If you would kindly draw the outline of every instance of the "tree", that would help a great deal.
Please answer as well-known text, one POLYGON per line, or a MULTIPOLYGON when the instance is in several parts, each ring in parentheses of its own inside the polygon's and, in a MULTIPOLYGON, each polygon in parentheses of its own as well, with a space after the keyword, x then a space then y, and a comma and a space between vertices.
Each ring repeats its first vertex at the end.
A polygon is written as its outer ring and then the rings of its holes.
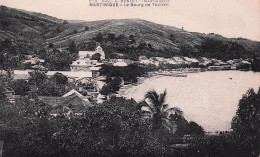
POLYGON ((65 85, 63 84, 58 84, 54 81, 52 79, 48 79, 46 80, 39 86, 38 90, 38 94, 42 96, 61 96, 65 94, 65 85))
POLYGON ((63 24, 68 24, 69 23, 66 19, 65 21, 64 19, 63 24))
POLYGON ((14 91, 16 95, 23 95, 21 96, 27 95, 29 90, 30 90, 29 87, 29 85, 27 81, 23 80, 16 80, 10 83, 12 84, 10 85, 14 91))
POLYGON ((194 51, 194 49, 190 44, 186 43, 182 43, 180 46, 180 53, 184 56, 188 56, 189 58, 190 54, 191 56, 194 51))
POLYGON ((109 33, 108 36, 108 40, 112 42, 114 42, 114 41, 116 37, 116 35, 112 33, 109 33))
POLYGON ((6 99, 5 89, 4 89, 3 85, 0 84, 0 102, 3 101, 7 100, 6 99))
POLYGON ((83 117, 78 116, 73 118, 73 115, 69 121, 68 119, 66 123, 63 122, 60 131, 57 132, 55 136, 57 139, 63 152, 72 156, 142 156, 143 148, 144 148, 147 130, 146 120, 141 118, 140 110, 137 109, 137 103, 133 99, 127 100, 123 98, 119 98, 113 97, 110 101, 105 101, 100 105, 95 105, 85 112, 83 117))
POLYGON ((85 27, 85 31, 89 31, 90 28, 87 26, 85 27))
POLYGON ((134 35, 130 35, 129 38, 129 40, 130 44, 134 44, 135 42, 135 36, 134 35))
POLYGON ((69 49, 70 53, 73 53, 71 54, 76 53, 77 53, 78 49, 77 51, 77 46, 75 42, 72 40, 70 40, 69 45, 69 49))
POLYGON ((188 126, 189 126, 189 134, 195 136, 200 136, 204 135, 204 129, 199 125, 195 122, 191 121, 188 126))
POLYGON ((56 84, 60 84, 65 85, 68 83, 68 79, 67 76, 66 76, 61 73, 58 72, 56 73, 50 78, 56 82, 56 84))
POLYGON ((103 40, 103 35, 100 33, 99 32, 95 38, 95 41, 98 42, 102 42, 103 40))
POLYGON ((53 48, 54 46, 54 44, 53 43, 49 43, 49 48, 53 48))
POLYGON ((253 157, 257 157, 259 153, 260 142, 259 144, 260 136, 259 132, 260 130, 260 87, 257 94, 253 89, 249 89, 239 102, 238 107, 236 114, 236 115, 232 120, 232 128, 234 132, 238 137, 240 139, 244 149, 247 153, 249 155, 253 157))
POLYGON ((75 58, 76 58, 77 54, 77 49, 75 47, 74 42, 71 42, 70 48, 69 49, 70 53, 69 53, 65 51, 60 51, 56 49, 50 52, 46 55, 46 61, 45 59, 46 65, 46 67, 50 70, 59 70, 63 71, 65 70, 69 70, 70 66, 70 65, 75 58))
POLYGON ((113 91, 114 92, 118 91, 120 89, 122 81, 122 78, 120 77, 116 77, 112 79, 109 83, 112 87, 113 91))
POLYGON ((36 71, 29 72, 30 75, 29 80, 30 81, 28 81, 30 85, 36 85, 38 88, 47 78, 46 71, 34 70, 36 71))
POLYGON ((252 71, 260 72, 260 58, 256 58, 256 56, 253 60, 252 65, 251 63, 251 67, 252 71))
POLYGON ((100 61, 100 59, 101 55, 99 53, 95 53, 95 54, 91 56, 91 60, 96 60, 100 61))
POLYGON ((105 85, 104 85, 100 91, 101 94, 103 95, 107 95, 112 93, 113 91, 113 87, 109 84, 105 85))
POLYGON ((154 90, 146 93, 144 100, 140 103, 140 107, 145 107, 147 110, 144 111, 144 113, 149 115, 149 116, 152 120, 152 124, 154 132, 155 131, 161 129, 162 127, 166 128, 172 132, 174 134, 177 129, 177 128, 176 124, 172 121, 170 120, 169 115, 173 113, 172 112, 175 114, 180 114, 178 109, 176 108, 168 108, 168 104, 165 104, 166 94, 166 89, 163 93, 159 94, 155 91, 154 90))

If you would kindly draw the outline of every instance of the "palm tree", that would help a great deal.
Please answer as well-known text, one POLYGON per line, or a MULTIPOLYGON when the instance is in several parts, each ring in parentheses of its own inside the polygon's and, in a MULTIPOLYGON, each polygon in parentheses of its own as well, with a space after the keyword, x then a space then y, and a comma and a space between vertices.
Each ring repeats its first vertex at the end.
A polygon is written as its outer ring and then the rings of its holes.
POLYGON ((181 115, 182 113, 182 111, 177 108, 168 108, 168 104, 165 104, 166 94, 166 89, 163 93, 159 94, 154 90, 147 92, 143 101, 140 102, 140 106, 141 108, 145 107, 146 109, 147 110, 143 110, 144 116, 148 116, 152 121, 152 126, 154 131, 157 130, 158 130, 163 127, 167 129, 173 133, 177 130, 177 125, 170 119, 170 115, 173 114, 177 114, 181 115))

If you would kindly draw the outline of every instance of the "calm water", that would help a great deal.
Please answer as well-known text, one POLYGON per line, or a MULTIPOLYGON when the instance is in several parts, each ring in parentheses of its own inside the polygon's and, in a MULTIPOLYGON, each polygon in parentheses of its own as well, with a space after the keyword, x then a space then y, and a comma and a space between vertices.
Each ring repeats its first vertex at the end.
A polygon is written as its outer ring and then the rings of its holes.
POLYGON ((152 78, 147 80, 143 83, 139 85, 125 91, 125 96, 128 98, 134 98, 137 102, 143 99, 146 92, 150 90, 154 89, 158 92, 162 92, 165 88, 167 91, 167 95, 166 102, 172 107, 179 107, 184 113, 185 118, 196 122, 200 125, 207 131, 222 131, 229 130, 231 126, 230 122, 235 114, 239 100, 241 99, 243 94, 250 88, 254 88, 256 92, 260 86, 260 73, 255 73, 250 71, 246 72, 238 71, 215 71, 211 72, 192 73, 189 73, 186 78, 182 77, 171 77, 165 76, 158 78, 152 78))

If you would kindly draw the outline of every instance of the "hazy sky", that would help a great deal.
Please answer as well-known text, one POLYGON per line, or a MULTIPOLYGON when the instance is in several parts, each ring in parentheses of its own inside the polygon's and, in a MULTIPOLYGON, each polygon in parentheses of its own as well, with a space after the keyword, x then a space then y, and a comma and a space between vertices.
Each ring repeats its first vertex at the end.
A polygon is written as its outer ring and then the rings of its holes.
POLYGON ((96 7, 89 7, 89 0, 0 0, 1 5, 32 11, 39 12, 63 19, 73 20, 84 20, 91 21, 96 20, 111 19, 134 18, 139 18, 159 23, 178 27, 179 28, 184 27, 185 30, 204 33, 217 33, 227 37, 242 37, 254 40, 260 41, 260 0, 170 0, 170 7, 128 7, 110 8, 104 7, 100 8, 96 7))

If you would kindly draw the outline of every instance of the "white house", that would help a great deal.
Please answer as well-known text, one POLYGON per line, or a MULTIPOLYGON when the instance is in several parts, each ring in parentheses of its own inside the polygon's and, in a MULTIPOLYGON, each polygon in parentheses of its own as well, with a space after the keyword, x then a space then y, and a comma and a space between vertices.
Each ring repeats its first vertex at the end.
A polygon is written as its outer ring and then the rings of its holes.
POLYGON ((180 57, 173 57, 172 59, 176 61, 178 65, 179 64, 183 64, 184 62, 184 60, 180 57))
POLYGON ((194 58, 184 57, 185 60, 189 63, 199 63, 199 61, 198 60, 194 58))

